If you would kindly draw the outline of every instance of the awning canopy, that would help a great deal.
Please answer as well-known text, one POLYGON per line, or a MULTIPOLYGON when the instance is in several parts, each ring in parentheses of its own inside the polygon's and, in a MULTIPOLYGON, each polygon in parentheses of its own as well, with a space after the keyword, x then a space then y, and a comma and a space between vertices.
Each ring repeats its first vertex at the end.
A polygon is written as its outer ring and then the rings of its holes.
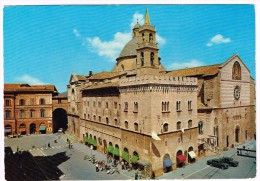
POLYGON ((113 154, 117 156, 121 155, 120 154, 120 152, 118 148, 116 148, 113 150, 113 154))
POLYGON ((86 137, 84 137, 84 142, 88 142, 88 138, 86 137))
POLYGON ((185 162, 186 159, 184 155, 178 155, 176 156, 180 164, 181 163, 185 162))
POLYGON ((41 125, 39 128, 40 131, 46 130, 46 126, 41 125))
POLYGON ((153 139, 158 141, 161 140, 158 135, 154 132, 152 132, 152 137, 153 139))
POLYGON ((11 128, 5 128, 4 131, 6 133, 11 132, 11 128))
POLYGON ((133 155, 131 159, 132 163, 136 163, 139 158, 138 156, 134 155, 133 155))
POLYGON ((93 146, 97 146, 97 140, 93 139, 93 143, 92 141, 93 146))
POLYGON ((114 149, 110 144, 107 149, 108 152, 112 154, 113 154, 113 151, 114 149))
POLYGON ((188 151, 189 156, 192 158, 196 158, 196 155, 194 151, 190 151, 189 153, 188 151))
POLYGON ((93 145, 94 139, 93 140, 90 136, 89 141, 89 143, 93 145))
POLYGON ((124 151, 122 154, 122 158, 126 161, 129 162, 129 153, 124 151))
POLYGON ((173 164, 172 160, 169 158, 167 158, 163 160, 163 168, 165 169, 167 167, 171 167, 173 164))

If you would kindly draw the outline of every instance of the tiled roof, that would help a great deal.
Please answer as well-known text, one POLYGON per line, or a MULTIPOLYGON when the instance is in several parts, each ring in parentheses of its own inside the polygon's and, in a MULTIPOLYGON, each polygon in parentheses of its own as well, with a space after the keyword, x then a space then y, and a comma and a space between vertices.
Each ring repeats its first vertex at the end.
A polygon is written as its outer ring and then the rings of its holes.
POLYGON ((57 92, 57 90, 54 85, 34 85, 30 86, 29 84, 4 84, 4 91, 37 91, 35 90, 40 91, 50 91, 57 92))
POLYGON ((92 80, 96 80, 97 79, 101 80, 104 79, 108 79, 119 75, 119 73, 117 72, 103 72, 105 71, 99 73, 95 74, 94 74, 88 79, 92 80))
POLYGON ((79 81, 83 81, 86 80, 86 76, 84 75, 76 75, 79 81))
POLYGON ((108 83, 97 83, 90 86, 84 89, 85 90, 99 89, 103 88, 107 88, 118 87, 119 86, 119 82, 110 82, 108 83))
POLYGON ((214 75, 218 73, 219 71, 219 66, 222 64, 215 64, 217 65, 204 66, 191 68, 187 68, 178 70, 173 70, 168 72, 167 75, 178 76, 191 76, 204 75, 202 76, 214 75))
POLYGON ((136 50, 138 47, 138 37, 134 37, 133 39, 128 42, 122 50, 119 57, 133 56, 134 55, 136 56, 137 55, 137 51, 136 50))

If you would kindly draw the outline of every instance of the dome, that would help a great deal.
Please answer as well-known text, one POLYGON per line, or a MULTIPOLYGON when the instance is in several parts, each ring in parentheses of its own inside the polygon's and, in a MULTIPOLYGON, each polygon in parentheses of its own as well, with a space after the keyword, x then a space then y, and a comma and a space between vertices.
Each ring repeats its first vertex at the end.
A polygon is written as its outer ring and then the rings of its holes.
POLYGON ((122 57, 131 56, 135 55, 135 56, 137 55, 137 51, 136 50, 138 47, 138 37, 135 37, 127 43, 121 52, 119 58, 122 57))
POLYGON ((134 29, 137 28, 141 27, 140 26, 138 23, 138 21, 134 27, 134 29))

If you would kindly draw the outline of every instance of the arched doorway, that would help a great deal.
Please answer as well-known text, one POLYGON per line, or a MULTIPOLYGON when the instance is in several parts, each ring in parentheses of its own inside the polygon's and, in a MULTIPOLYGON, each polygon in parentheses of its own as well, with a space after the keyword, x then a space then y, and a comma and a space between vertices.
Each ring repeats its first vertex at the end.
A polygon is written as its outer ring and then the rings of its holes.
POLYGON ((26 135, 26 125, 23 123, 21 123, 19 127, 19 131, 21 135, 26 135))
POLYGON ((53 133, 54 133, 58 132, 59 128, 63 128, 63 130, 67 130, 68 126, 68 119, 66 110, 65 110, 61 108, 58 108, 54 110, 53 113, 53 133))
POLYGON ((39 126, 39 133, 42 134, 46 134, 46 127, 45 123, 41 123, 39 126))
POLYGON ((184 155, 183 154, 182 150, 178 150, 176 154, 176 159, 177 167, 183 167, 185 165, 185 161, 186 159, 184 155))
POLYGON ((188 163, 191 163, 195 162, 196 155, 194 151, 193 152, 193 148, 191 145, 188 149, 188 163))
POLYGON ((169 154, 168 153, 164 155, 163 160, 163 168, 165 173, 172 171, 173 162, 172 161, 169 154))
POLYGON ((235 130, 235 142, 238 143, 239 143, 239 137, 240 129, 238 125, 235 130))
POLYGON ((133 168, 133 169, 137 169, 138 168, 138 164, 137 161, 139 160, 139 156, 137 152, 135 151, 134 150, 132 157, 131 156, 131 161, 133 168))
POLYGON ((108 144, 107 150, 108 158, 114 157, 113 156, 113 152, 114 150, 112 142, 109 142, 109 146, 108 144))
POLYGON ((122 155, 122 160, 125 162, 129 162, 129 152, 127 148, 124 148, 122 155))
POLYGON ((114 158, 115 160, 119 160, 120 154, 120 152, 118 144, 117 145, 116 143, 115 148, 113 152, 114 158))
POLYGON ((30 126, 30 134, 35 134, 36 132, 36 124, 35 123, 31 123, 30 126))
POLYGON ((12 126, 8 124, 9 125, 5 125, 4 132, 5 132, 5 136, 11 135, 12 131, 12 126))

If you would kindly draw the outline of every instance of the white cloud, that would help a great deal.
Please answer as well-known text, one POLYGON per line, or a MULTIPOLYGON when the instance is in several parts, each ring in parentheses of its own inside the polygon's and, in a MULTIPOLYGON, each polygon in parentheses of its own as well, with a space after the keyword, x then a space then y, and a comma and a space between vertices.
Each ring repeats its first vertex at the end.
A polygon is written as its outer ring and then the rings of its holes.
POLYGON ((81 35, 79 32, 75 27, 73 30, 73 32, 76 37, 80 37, 81 35))
POLYGON ((139 13, 140 12, 136 12, 133 16, 132 18, 132 22, 130 24, 130 28, 133 29, 133 28, 136 24, 138 21, 138 24, 143 25, 144 21, 144 15, 139 13))
POLYGON ((204 63, 198 60, 193 59, 195 60, 180 62, 172 63, 169 67, 170 69, 175 70, 179 69, 188 68, 202 66, 204 65, 204 63))
POLYGON ((224 38, 223 35, 219 34, 216 35, 210 39, 210 41, 205 45, 209 47, 215 44, 219 44, 232 42, 231 41, 231 39, 229 38, 224 38))
POLYGON ((25 74, 19 77, 16 77, 15 80, 22 83, 27 83, 31 85, 43 85, 47 83, 42 82, 42 81, 27 74, 25 74))
MULTIPOLYGON (((128 30, 130 31, 124 32, 117 32, 114 36, 113 40, 109 41, 104 41, 99 37, 87 37, 83 43, 81 45, 86 46, 96 53, 100 56, 104 56, 104 57, 108 58, 109 61, 115 61, 118 56, 119 56, 120 52, 127 43, 131 40, 132 36, 132 29, 137 22, 137 20, 140 25, 143 25, 144 21, 144 15, 139 13, 140 12, 135 12, 135 13, 132 17, 132 22, 128 25, 132 28, 128 30)), ((162 45, 166 43, 166 39, 157 34, 156 33, 156 38, 159 45, 162 45)), ((78 37, 80 35, 77 29, 73 29, 74 34, 78 37)))
POLYGON ((118 32, 114 35, 114 39, 111 41, 103 41, 98 37, 90 38, 86 38, 87 42, 91 45, 92 51, 96 52, 100 56, 104 56, 108 58, 113 61, 117 58, 119 53, 123 48, 127 42, 131 40, 131 33, 124 33, 118 32))

